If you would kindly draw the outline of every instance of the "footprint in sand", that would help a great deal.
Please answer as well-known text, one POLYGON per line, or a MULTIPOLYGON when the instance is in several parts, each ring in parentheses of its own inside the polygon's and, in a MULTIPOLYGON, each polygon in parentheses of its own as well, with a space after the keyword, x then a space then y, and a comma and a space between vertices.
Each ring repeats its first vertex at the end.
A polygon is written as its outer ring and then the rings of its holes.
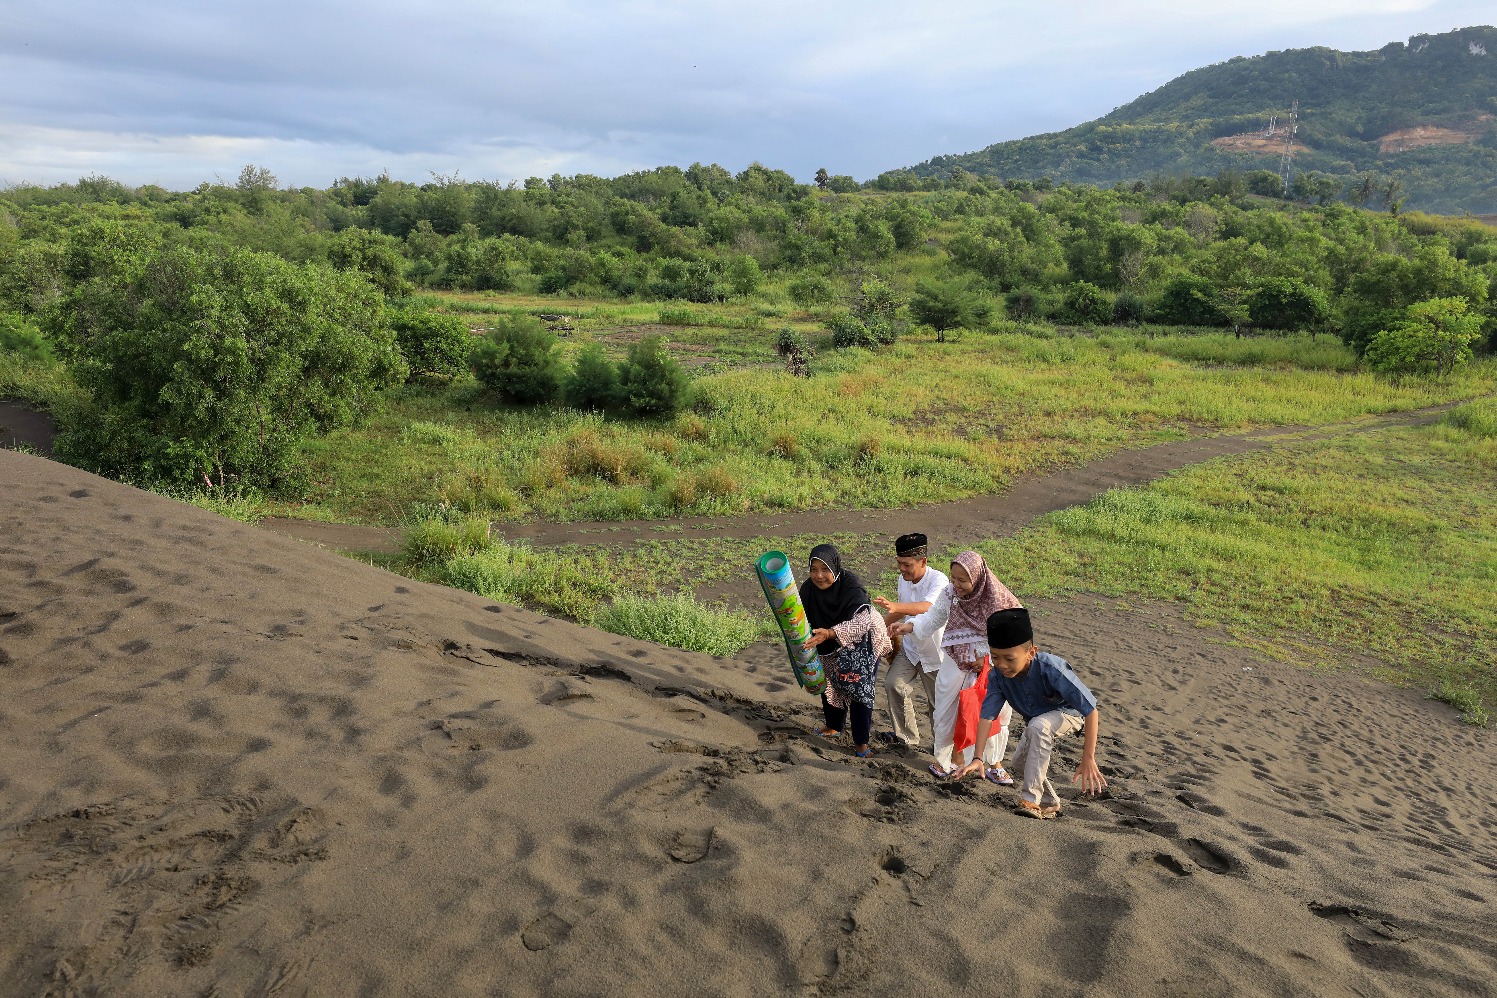
POLYGON ((553 912, 547 912, 529 924, 522 932, 522 941, 525 947, 532 951, 540 951, 552 945, 565 941, 571 933, 573 926, 553 912))
POLYGON ((521 932, 522 943, 529 951, 539 951, 566 941, 579 923, 597 910, 596 904, 580 898, 559 905, 555 908, 544 913, 529 923, 521 932))
POLYGON ((674 861, 686 864, 695 863, 705 858, 710 852, 715 836, 715 827, 710 826, 702 829, 682 829, 676 833, 669 854, 674 861))
POLYGON ((1229 854, 1220 847, 1196 838, 1189 838, 1182 843, 1182 847, 1194 862, 1203 869, 1216 874, 1225 874, 1234 872, 1242 868, 1241 861, 1229 854))
POLYGON ((1134 853, 1130 858, 1134 865, 1147 867, 1151 864, 1155 867, 1177 878, 1187 877, 1193 875, 1193 868, 1188 862, 1166 852, 1146 852, 1134 853))

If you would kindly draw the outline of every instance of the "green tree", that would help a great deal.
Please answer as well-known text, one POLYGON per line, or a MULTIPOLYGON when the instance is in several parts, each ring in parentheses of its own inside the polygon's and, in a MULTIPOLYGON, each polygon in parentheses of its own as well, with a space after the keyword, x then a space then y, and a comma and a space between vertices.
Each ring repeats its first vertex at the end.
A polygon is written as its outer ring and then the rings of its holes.
POLYGON ((240 195, 245 208, 253 214, 260 214, 266 209, 279 185, 278 179, 268 168, 247 164, 241 170, 236 183, 236 188, 240 195))
POLYGON ((633 344, 619 370, 619 390, 631 411, 640 416, 670 416, 683 409, 689 400, 690 382, 685 370, 670 356, 659 334, 649 334, 633 344))
POLYGON ((979 291, 973 289, 966 281, 920 281, 910 303, 910 312, 915 321, 931 326, 936 330, 938 342, 944 342, 946 330, 961 328, 976 329, 986 324, 992 313, 992 303, 979 291))
POLYGON ((568 405, 579 410, 606 410, 620 403, 620 388, 617 368, 607 356, 602 346, 593 340, 582 346, 575 356, 573 367, 564 385, 564 395, 568 405))
POLYGON ((740 296, 750 296, 758 290, 762 276, 761 269, 757 260, 752 256, 745 254, 731 258, 726 267, 726 279, 734 294, 740 296))
POLYGON ((1067 286, 1063 294, 1061 316, 1065 322, 1081 325, 1094 325, 1107 323, 1112 318, 1113 304, 1098 287, 1085 281, 1078 281, 1067 286))
POLYGON ((470 366, 478 380, 507 401, 523 404, 535 404, 556 399, 562 382, 563 366, 556 351, 557 339, 538 319, 523 315, 511 315, 498 318, 494 327, 474 345, 470 358, 470 366))
POLYGON ((829 280, 815 273, 803 273, 791 280, 787 287, 787 292, 792 301, 803 308, 830 303, 835 297, 834 290, 829 280))
POLYGON ((201 481, 205 476, 221 485, 233 475, 254 484, 273 484, 290 474, 299 442, 308 435, 350 423, 375 407, 384 390, 404 377, 405 366, 384 318, 382 296, 361 276, 316 266, 295 266, 268 254, 247 251, 209 252, 177 247, 147 252, 140 261, 100 272, 72 289, 62 311, 71 317, 55 329, 73 359, 73 377, 92 394, 91 409, 59 437, 58 450, 65 456, 107 472, 136 474, 150 480, 201 481))
POLYGON ((348 228, 334 236, 327 251, 329 260, 336 269, 360 272, 389 297, 400 298, 410 294, 411 286, 403 275, 405 262, 399 250, 398 241, 379 232, 357 228, 348 228))
POLYGON ((1398 378, 1412 374, 1447 375, 1456 367, 1468 362, 1472 355, 1471 346, 1481 334, 1482 317, 1471 313, 1464 297, 1431 299, 1408 306, 1404 320, 1374 336, 1366 351, 1366 361, 1372 369, 1398 378))
POLYGON ((1257 284, 1248 301, 1249 317, 1252 323, 1260 328, 1281 330, 1316 329, 1324 324, 1330 316, 1330 305, 1323 291, 1298 278, 1269 278, 1257 284))
POLYGON ((817 170, 814 179, 816 186, 822 190, 826 190, 830 177, 828 172, 824 167, 817 170))
POLYGON ((1155 307, 1156 319, 1167 324, 1204 326, 1217 326, 1226 324, 1226 319, 1218 302, 1218 290, 1210 280, 1194 275, 1181 275, 1171 280, 1162 291, 1155 307))
POLYGON ((422 310, 408 309, 394 312, 390 324, 409 369, 410 377, 424 376, 455 377, 467 369, 474 339, 466 324, 456 317, 422 310))

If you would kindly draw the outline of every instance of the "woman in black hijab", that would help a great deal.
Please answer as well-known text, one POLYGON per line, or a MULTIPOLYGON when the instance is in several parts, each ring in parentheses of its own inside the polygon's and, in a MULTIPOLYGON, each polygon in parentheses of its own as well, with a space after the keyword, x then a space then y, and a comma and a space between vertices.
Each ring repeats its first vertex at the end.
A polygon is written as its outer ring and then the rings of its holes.
POLYGON ((839 647, 836 637, 829 632, 832 627, 851 619, 860 608, 871 603, 868 592, 856 574, 843 568, 838 548, 831 544, 821 544, 814 547, 810 554, 809 578, 800 585, 799 592, 809 623, 818 642, 816 646, 818 653, 824 656, 835 654, 839 647), (825 632, 817 637, 816 631, 825 632))
MULTIPOLYGON (((837 547, 821 543, 810 552, 809 578, 800 586, 799 592, 813 633, 805 645, 816 647, 829 681, 822 695, 825 726, 819 733, 828 738, 838 737, 851 711, 857 755, 869 755, 868 740, 872 719, 872 674, 864 661, 859 680, 850 687, 846 681, 839 682, 838 659, 843 650, 843 640, 833 629, 849 622, 867 607, 870 621, 859 620, 861 625, 873 620, 868 592, 856 574, 843 568, 837 547)), ((878 654, 887 652, 886 648, 870 644, 856 650, 864 658, 871 656, 875 671, 878 654)), ((865 637, 886 637, 879 628, 879 634, 865 637)), ((861 627, 856 632, 878 629, 861 627)), ((844 628, 844 634, 857 633, 844 628)))

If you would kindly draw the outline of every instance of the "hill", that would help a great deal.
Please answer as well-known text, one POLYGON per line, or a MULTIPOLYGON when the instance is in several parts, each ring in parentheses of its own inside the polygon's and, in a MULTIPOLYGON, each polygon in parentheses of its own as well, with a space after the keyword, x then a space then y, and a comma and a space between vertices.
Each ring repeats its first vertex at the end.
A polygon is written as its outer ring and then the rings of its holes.
POLYGON ((1497 213, 1497 30, 1485 25, 1395 42, 1375 51, 1347 53, 1319 46, 1238 58, 1189 72, 1099 119, 1063 131, 1000 143, 970 154, 938 156, 908 170, 919 177, 945 177, 957 168, 981 175, 1107 184, 1161 174, 1213 175, 1222 170, 1277 170, 1287 141, 1292 155, 1291 174, 1315 172, 1333 177, 1348 191, 1369 172, 1383 190, 1396 178, 1411 207, 1447 212, 1497 213), (1299 110, 1298 133, 1289 136, 1286 126, 1295 101, 1299 110))

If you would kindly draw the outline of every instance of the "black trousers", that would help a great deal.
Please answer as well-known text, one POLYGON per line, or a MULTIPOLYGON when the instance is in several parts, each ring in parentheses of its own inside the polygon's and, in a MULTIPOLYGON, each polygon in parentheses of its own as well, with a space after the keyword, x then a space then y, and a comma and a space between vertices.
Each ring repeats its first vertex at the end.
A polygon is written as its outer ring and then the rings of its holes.
POLYGON ((828 728, 843 730, 850 713, 853 742, 859 745, 867 744, 871 735, 873 712, 871 708, 855 700, 849 699, 849 708, 833 707, 828 701, 823 691, 822 701, 825 723, 828 728))

